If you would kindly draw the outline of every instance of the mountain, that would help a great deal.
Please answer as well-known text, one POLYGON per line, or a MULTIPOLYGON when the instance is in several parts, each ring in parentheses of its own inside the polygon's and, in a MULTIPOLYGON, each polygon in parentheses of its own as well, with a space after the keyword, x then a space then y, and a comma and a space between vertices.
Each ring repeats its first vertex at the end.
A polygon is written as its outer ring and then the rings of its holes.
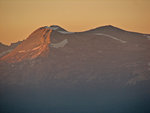
POLYGON ((11 43, 11 45, 10 46, 2 44, 1 42, 0 44, 0 57, 2 57, 9 53, 21 43, 23 41, 19 41, 15 43, 11 43))
POLYGON ((83 32, 70 32, 57 25, 50 26, 41 27, 34 31, 27 39, 23 41, 9 53, 0 58, 0 72, 1 74, 0 79, 1 97, 0 108, 2 108, 2 113, 9 112, 17 113, 21 112, 26 113, 31 112, 42 113, 46 112, 63 113, 69 112, 85 113, 93 112, 97 113, 101 112, 106 113, 114 113, 119 112, 134 113, 132 112, 140 113, 144 111, 144 113, 150 113, 149 104, 150 98, 149 94, 150 80, 150 45, 149 34, 145 34, 127 31, 110 25, 100 27, 83 32))
POLYGON ((15 62, 27 59, 32 59, 37 57, 37 56, 46 54, 49 50, 48 45, 50 43, 50 39, 49 37, 51 32, 52 31, 47 28, 40 28, 35 31, 25 40, 11 52, 2 58, 2 60, 7 60, 11 62, 15 62))
POLYGON ((7 61, 13 63, 13 62, 17 62, 28 59, 33 59, 40 56, 47 56, 47 53, 48 55, 50 49, 49 46, 55 46, 55 44, 50 44, 51 42, 51 37, 50 37, 52 30, 65 34, 68 33, 70 32, 68 32, 62 28, 56 25, 54 25, 49 27, 48 26, 42 27, 36 30, 25 40, 11 52, 2 58, 3 61, 7 61))

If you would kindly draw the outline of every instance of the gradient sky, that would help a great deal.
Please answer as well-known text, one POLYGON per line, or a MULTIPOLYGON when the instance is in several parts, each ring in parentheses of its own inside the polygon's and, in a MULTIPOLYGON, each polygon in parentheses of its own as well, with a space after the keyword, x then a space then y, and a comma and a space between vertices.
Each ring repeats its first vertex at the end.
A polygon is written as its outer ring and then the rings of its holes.
POLYGON ((105 25, 112 25, 126 30, 139 32, 144 33, 150 33, 150 0, 0 0, 0 42, 5 44, 9 44, 16 41, 26 39, 33 31, 41 26, 52 25, 58 25, 70 31, 84 31, 93 28, 105 25))

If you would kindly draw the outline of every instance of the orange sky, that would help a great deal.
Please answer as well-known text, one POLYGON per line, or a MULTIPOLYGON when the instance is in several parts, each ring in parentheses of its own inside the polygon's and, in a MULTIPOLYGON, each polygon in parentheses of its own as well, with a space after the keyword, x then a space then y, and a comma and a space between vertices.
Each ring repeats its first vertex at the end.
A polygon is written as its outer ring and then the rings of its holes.
POLYGON ((0 42, 3 42, 5 44, 9 44, 12 42, 17 42, 15 41, 26 39, 28 35, 36 29, 41 26, 57 24, 70 31, 82 31, 101 26, 110 24, 121 28, 127 30, 150 34, 150 0, 0 0, 0 42))

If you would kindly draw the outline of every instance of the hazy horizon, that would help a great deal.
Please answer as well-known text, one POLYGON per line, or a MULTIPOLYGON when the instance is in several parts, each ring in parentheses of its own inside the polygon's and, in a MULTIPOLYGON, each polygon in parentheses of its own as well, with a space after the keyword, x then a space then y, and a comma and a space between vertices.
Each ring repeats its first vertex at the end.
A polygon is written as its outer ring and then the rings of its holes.
POLYGON ((32 0, 13 0, 15 1, 7 0, 0 0, 0 12, 1 16, 0 23, 0 42, 5 44, 9 44, 17 41, 25 39, 36 29, 42 26, 58 25, 64 28, 69 31, 75 32, 79 32, 106 25, 112 25, 120 28, 125 30, 143 33, 150 34, 150 22, 149 24, 150 17, 149 13, 150 9, 149 4, 150 6, 150 0, 125 0, 127 1, 121 0, 66 0, 36 0, 38 1, 32 0))

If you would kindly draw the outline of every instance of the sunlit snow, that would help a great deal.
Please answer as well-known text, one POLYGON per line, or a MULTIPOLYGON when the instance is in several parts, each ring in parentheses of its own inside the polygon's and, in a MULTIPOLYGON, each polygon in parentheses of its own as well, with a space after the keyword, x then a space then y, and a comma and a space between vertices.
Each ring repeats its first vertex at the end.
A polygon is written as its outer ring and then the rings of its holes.
POLYGON ((107 34, 99 33, 95 33, 95 35, 99 35, 108 37, 115 40, 120 41, 122 43, 126 43, 127 41, 122 40, 118 38, 107 34))
POLYGON ((64 39, 63 41, 56 43, 51 43, 50 46, 56 48, 64 47, 68 42, 68 39, 64 39))
POLYGON ((63 34, 73 34, 75 32, 71 32, 61 31, 57 31, 63 34))

